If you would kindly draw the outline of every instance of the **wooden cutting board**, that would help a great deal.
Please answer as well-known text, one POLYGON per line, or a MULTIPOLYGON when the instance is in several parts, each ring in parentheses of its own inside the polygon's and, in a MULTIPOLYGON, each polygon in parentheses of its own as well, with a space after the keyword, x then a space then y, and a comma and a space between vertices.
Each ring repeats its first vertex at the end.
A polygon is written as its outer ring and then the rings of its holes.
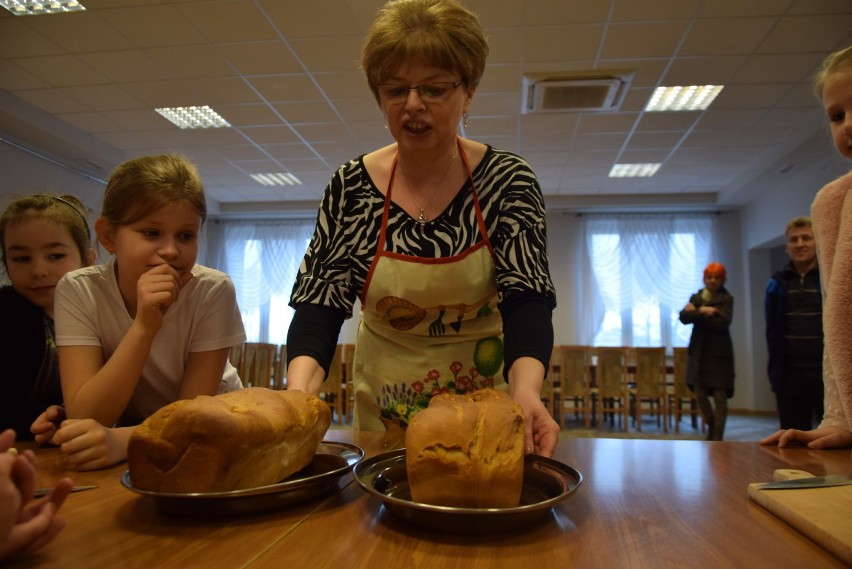
MULTIPOLYGON (((852 485, 818 488, 779 490, 759 490, 760 483, 749 484, 748 493, 750 498, 820 545, 830 551, 844 562, 852 566, 852 485)), ((808 472, 797 470, 778 470, 775 474, 775 480, 780 480, 814 476, 808 472)))

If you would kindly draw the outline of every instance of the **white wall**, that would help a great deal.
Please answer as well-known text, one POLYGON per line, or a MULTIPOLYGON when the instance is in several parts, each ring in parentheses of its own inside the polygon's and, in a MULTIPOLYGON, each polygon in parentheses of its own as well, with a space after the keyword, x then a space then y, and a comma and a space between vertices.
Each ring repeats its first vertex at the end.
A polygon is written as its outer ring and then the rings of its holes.
MULTIPOLYGON (((723 234, 729 236, 720 246, 720 260, 727 266, 729 277, 728 287, 735 298, 735 315, 731 330, 735 346, 736 392, 730 407, 738 409, 774 410, 774 399, 768 388, 765 372, 766 358, 763 328, 762 298, 766 280, 775 267, 771 267, 771 246, 778 246, 787 220, 808 211, 810 202, 818 187, 842 172, 833 167, 807 178, 792 177, 789 183, 780 185, 774 193, 757 199, 745 210, 720 216, 723 234)), ((575 213, 549 212, 548 217, 548 244, 552 276, 557 293, 558 306, 554 314, 555 341, 559 344, 579 343, 579 315, 584 299, 575 285, 575 275, 580 269, 581 226, 575 213)), ((76 194, 95 212, 99 211, 103 187, 102 183, 9 146, 0 144, 0 168, 3 173, 3 183, 0 189, 0 207, 4 207, 12 195, 37 191, 66 192, 76 194)), ((341 334, 341 342, 354 342, 358 320, 357 316, 345 322, 341 334)))
POLYGON ((101 182, 85 176, 7 144, 0 144, 0 172, 2 172, 2 187, 0 187, 0 205, 3 209, 13 196, 19 194, 30 194, 39 192, 60 193, 68 193, 78 196, 93 212, 99 212, 104 187, 101 182))
POLYGON ((744 349, 737 351, 738 358, 741 352, 748 352, 744 370, 738 363, 736 371, 754 378, 748 387, 752 391, 746 399, 735 398, 732 406, 746 405, 750 409, 758 411, 774 411, 777 406, 769 385, 766 369, 768 355, 765 339, 765 320, 763 309, 765 288, 770 276, 788 260, 785 255, 779 253, 779 246, 783 244, 785 224, 792 218, 810 214, 810 206, 816 194, 822 186, 845 172, 848 167, 833 151, 827 137, 815 138, 813 152, 823 154, 816 167, 804 169, 798 174, 795 166, 788 176, 779 176, 771 190, 756 197, 742 212, 743 228, 743 249, 745 256, 744 283, 748 292, 746 299, 750 304, 747 314, 744 349))

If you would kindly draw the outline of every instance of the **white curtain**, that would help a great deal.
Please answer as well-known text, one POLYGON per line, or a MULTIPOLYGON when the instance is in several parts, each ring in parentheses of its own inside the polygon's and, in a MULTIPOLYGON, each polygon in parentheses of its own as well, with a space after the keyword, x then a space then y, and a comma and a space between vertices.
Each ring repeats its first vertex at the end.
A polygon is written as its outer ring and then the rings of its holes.
POLYGON ((314 228, 314 220, 238 221, 218 220, 209 228, 208 241, 208 257, 211 266, 229 274, 234 283, 248 341, 284 344, 293 312, 288 303, 296 275, 314 228))
POLYGON ((682 346, 687 344, 691 328, 678 323, 678 314, 691 295, 703 285, 703 268, 711 261, 716 261, 716 214, 641 214, 621 215, 587 214, 583 216, 584 251, 583 266, 579 277, 586 297, 581 315, 585 326, 581 333, 585 342, 593 345, 634 346, 682 346))

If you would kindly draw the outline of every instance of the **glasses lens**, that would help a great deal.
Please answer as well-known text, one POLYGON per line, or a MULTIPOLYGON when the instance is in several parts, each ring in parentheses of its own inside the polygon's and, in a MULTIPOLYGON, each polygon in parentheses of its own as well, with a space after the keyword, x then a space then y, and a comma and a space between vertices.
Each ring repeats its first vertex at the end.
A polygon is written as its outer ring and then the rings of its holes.
POLYGON ((447 97, 452 89, 452 83, 434 83, 432 84, 421 85, 419 91, 422 98, 430 100, 442 100, 447 97))
POLYGON ((381 97, 388 102, 401 102, 407 99, 411 90, 416 90, 421 99, 428 102, 435 101, 442 101, 447 99, 458 84, 447 82, 439 82, 410 87, 400 85, 388 84, 379 85, 379 92, 381 97))

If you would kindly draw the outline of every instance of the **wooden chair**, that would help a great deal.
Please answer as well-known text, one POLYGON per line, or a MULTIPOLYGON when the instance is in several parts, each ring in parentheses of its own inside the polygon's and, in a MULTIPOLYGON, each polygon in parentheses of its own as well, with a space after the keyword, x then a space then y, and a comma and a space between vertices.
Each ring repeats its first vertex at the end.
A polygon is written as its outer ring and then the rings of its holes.
POLYGON ((354 402, 355 398, 353 378, 353 372, 355 344, 343 344, 341 350, 341 360, 343 372, 342 392, 343 402, 343 410, 342 414, 346 422, 350 424, 352 423, 354 412, 354 402))
POLYGON ((287 349, 286 345, 280 345, 278 348, 274 378, 275 389, 286 390, 287 355, 287 349))
POLYGON ((554 417, 564 429, 561 419, 567 416, 567 412, 573 412, 576 419, 583 419, 585 428, 589 429, 591 418, 591 386, 590 373, 591 355, 590 348, 586 346, 555 346, 551 362, 552 374, 553 378, 551 399, 554 417))
POLYGON ((540 398, 542 403, 557 423, 562 424, 555 403, 555 399, 554 391, 559 387, 554 384, 558 384, 558 374, 559 370, 557 360, 557 354, 558 346, 554 346, 552 352, 542 387, 540 398))
POLYGON ((667 388, 666 355, 664 347, 633 348, 634 365, 633 384, 629 391, 631 398, 631 409, 637 430, 641 432, 643 415, 646 410, 657 417, 658 425, 662 418, 664 431, 668 433, 668 408, 669 396, 667 388))
POLYGON ((245 385, 243 378, 243 372, 242 368, 243 366, 244 344, 237 344, 239 345, 232 346, 229 353, 229 361, 234 368, 236 369, 239 376, 244 385, 245 385))
POLYGON ((326 402, 332 412, 332 421, 343 425, 343 393, 342 389, 343 375, 343 371, 341 363, 341 356, 342 352, 341 345, 338 344, 326 378, 321 387, 319 397, 326 402))
POLYGON ((278 346, 270 343, 246 343, 244 347, 242 371, 241 378, 244 386, 249 387, 261 387, 275 389, 275 371, 278 346))
MULTIPOLYGON (((688 359, 688 347, 674 347, 673 352, 673 381, 668 393, 669 401, 669 414, 674 420, 675 432, 679 433, 684 403, 688 403, 690 407, 689 412, 691 416, 693 428, 697 428, 700 414, 698 410, 697 400, 686 382, 688 359)), ((702 433, 704 427, 702 418, 702 433)))
POLYGON ((629 397, 627 387, 627 354, 625 349, 621 347, 601 347, 593 349, 593 355, 596 359, 595 374, 595 383, 589 392, 595 400, 596 414, 598 418, 598 430, 602 428, 607 415, 611 416, 614 426, 616 416, 619 416, 626 431, 629 411, 629 397))

